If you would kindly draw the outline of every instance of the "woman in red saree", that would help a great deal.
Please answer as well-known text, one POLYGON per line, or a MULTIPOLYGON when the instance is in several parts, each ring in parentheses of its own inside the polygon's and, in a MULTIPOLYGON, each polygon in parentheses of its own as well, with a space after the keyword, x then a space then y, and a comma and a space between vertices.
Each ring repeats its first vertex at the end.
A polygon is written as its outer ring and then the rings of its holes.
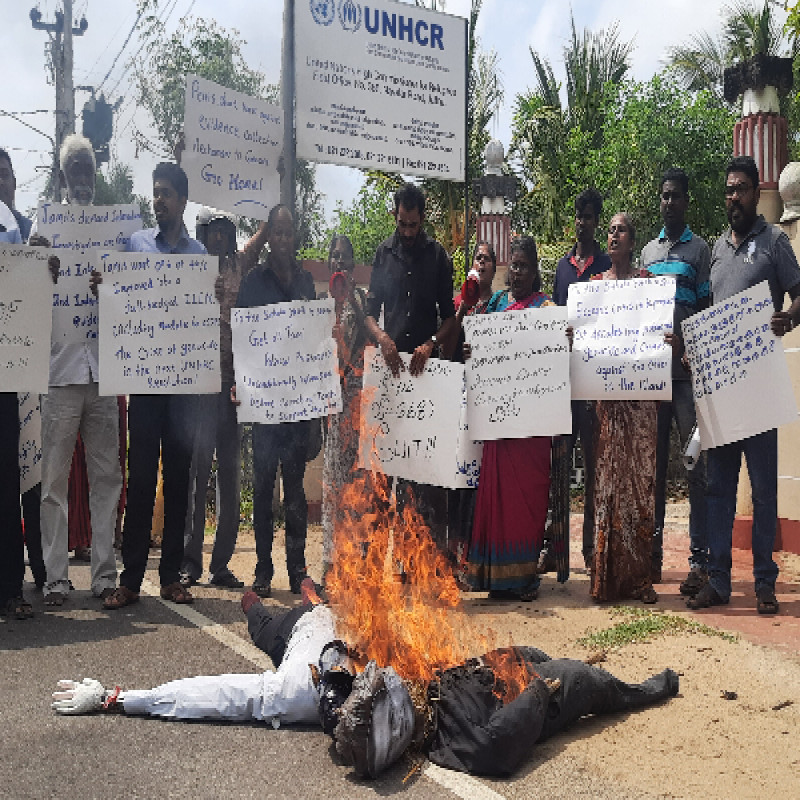
MULTIPOLYGON (((467 579, 475 591, 488 591, 491 599, 514 599, 528 601, 535 599, 538 593, 539 578, 537 564, 546 522, 550 481, 551 437, 530 437, 522 439, 503 439, 485 442, 468 558, 467 579)), ((541 281, 535 240, 531 237, 520 237, 512 241, 509 274, 509 289, 496 292, 489 302, 485 313, 520 310, 553 305, 547 295, 539 291, 541 281)), ((465 359, 471 354, 469 345, 464 346, 465 359)))

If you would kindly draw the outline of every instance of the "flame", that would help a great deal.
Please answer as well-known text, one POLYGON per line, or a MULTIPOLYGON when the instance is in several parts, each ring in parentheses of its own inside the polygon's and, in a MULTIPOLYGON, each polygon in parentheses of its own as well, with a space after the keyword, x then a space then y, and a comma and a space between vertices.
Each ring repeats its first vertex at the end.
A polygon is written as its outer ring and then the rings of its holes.
MULTIPOLYGON (((326 577, 326 589, 337 623, 337 634, 366 660, 375 660, 379 666, 392 666, 404 680, 428 683, 441 671, 463 663, 481 647, 480 653, 492 650, 494 635, 477 633, 461 608, 460 593, 450 565, 438 547, 413 502, 405 503, 402 513, 397 512, 390 481, 383 473, 353 469, 350 481, 342 488, 335 520, 333 565, 326 577)), ((496 674, 495 693, 506 703, 514 699, 535 676, 527 669, 512 646, 487 662, 496 674)), ((359 405, 370 402, 369 392, 363 390, 344 411, 340 428, 343 446, 350 436, 368 436, 359 405)), ((350 371, 339 370, 343 382, 361 379, 361 369, 350 365, 350 371)), ((350 356, 339 330, 334 331, 345 364, 350 364, 350 356)))

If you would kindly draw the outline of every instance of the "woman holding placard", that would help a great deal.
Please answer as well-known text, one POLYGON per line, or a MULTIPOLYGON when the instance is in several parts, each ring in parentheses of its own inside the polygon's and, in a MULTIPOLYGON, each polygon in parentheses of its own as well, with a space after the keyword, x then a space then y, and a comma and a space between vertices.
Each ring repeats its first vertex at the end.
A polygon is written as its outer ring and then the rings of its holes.
MULTIPOLYGON (((595 493, 594 553, 591 568, 591 596, 598 601, 634 598, 646 603, 655 603, 658 597, 652 586, 651 573, 652 534, 654 529, 656 441, 658 402, 635 400, 596 401, 596 416, 594 455, 596 464, 595 493)), ((635 239, 635 229, 630 216, 624 212, 613 215, 609 227, 607 245, 612 267, 592 280, 624 280, 640 276, 634 272, 632 256, 635 239)))
MULTIPOLYGON (((538 556, 542 546, 547 513, 550 478, 550 437, 530 437, 522 439, 503 439, 485 442, 471 538, 468 553, 467 580, 476 591, 488 590, 490 598, 530 601, 538 596, 538 556)), ((520 237, 512 240, 509 272, 509 288, 495 293, 487 304, 486 313, 521 310, 553 305, 548 296, 539 290, 541 282, 536 244, 532 237, 520 237)), ((464 358, 469 358, 472 352, 469 344, 464 344, 464 358)))
POLYGON ((330 292, 335 301, 336 319, 334 334, 337 343, 342 394, 343 412, 328 416, 323 469, 322 524, 323 528, 323 585, 333 562, 334 535, 337 523, 344 519, 343 508, 343 490, 352 477, 357 462, 360 426, 360 409, 364 353, 366 338, 365 320, 366 296, 363 290, 356 287, 354 275, 355 264, 353 247, 349 237, 335 234, 330 245, 328 266, 331 273, 330 292))

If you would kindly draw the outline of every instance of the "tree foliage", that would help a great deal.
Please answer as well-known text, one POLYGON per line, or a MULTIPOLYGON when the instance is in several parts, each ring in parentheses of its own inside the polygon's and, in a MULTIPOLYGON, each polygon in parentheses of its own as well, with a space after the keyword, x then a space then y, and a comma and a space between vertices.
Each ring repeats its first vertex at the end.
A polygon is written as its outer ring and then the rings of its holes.
POLYGON ((94 203, 98 205, 107 205, 133 203, 138 204, 141 210, 144 227, 154 227, 155 221, 152 212, 150 199, 142 195, 136 195, 133 191, 133 176, 129 166, 116 162, 109 166, 107 177, 100 169, 96 173, 96 177, 94 203))
POLYGON ((691 201, 687 219, 694 232, 707 238, 716 238, 726 227, 723 192, 725 166, 730 157, 733 127, 737 115, 719 106, 710 92, 687 93, 668 75, 657 75, 646 84, 630 84, 616 88, 609 84, 604 100, 606 114, 602 132, 603 146, 585 162, 584 184, 596 186, 604 196, 604 215, 607 220, 613 213, 624 210, 632 214, 637 226, 637 245, 641 246, 662 228, 658 199, 661 174, 672 166, 683 168, 689 177, 691 201))

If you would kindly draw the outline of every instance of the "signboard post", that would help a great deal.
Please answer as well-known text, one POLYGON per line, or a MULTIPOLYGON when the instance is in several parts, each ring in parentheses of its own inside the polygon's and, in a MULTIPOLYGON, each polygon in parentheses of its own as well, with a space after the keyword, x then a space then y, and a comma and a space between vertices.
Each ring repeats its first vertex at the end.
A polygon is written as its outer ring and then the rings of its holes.
POLYGON ((457 181, 464 181, 466 156, 466 20, 391 0, 375 0, 365 3, 354 0, 306 0, 295 5, 295 61, 297 157, 314 161, 457 181))

